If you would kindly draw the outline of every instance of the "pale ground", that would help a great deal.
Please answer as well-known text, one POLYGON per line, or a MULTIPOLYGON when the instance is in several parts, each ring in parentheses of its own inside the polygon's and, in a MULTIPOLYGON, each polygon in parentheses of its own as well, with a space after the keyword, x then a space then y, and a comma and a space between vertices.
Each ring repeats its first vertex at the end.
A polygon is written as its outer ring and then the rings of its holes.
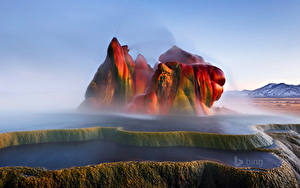
POLYGON ((271 111, 276 112, 300 116, 300 98, 253 98, 252 101, 254 106, 260 108, 271 111))

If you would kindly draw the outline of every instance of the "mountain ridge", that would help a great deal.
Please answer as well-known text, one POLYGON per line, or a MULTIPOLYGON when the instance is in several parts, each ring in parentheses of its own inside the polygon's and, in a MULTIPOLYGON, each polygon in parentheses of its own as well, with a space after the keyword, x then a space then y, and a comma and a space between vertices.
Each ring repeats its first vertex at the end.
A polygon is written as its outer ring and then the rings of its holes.
POLYGON ((246 90, 246 89, 239 91, 227 91, 226 93, 230 95, 239 95, 251 97, 256 98, 300 98, 300 83, 299 85, 295 85, 283 83, 270 83, 262 87, 252 90, 246 90))

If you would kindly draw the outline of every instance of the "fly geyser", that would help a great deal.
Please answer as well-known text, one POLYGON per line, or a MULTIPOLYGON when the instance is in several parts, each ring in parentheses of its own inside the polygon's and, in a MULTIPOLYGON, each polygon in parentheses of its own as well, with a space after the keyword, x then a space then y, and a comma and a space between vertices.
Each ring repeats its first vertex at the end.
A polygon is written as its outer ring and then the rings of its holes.
POLYGON ((181 114, 208 114, 210 108, 216 100, 220 98, 223 92, 223 86, 225 83, 225 77, 222 70, 204 61, 201 56, 191 54, 175 46, 170 49, 160 56, 158 61, 154 68, 147 64, 146 60, 143 56, 139 54, 134 62, 131 56, 130 57, 128 46, 121 46, 116 38, 113 38, 109 45, 107 52, 107 56, 104 62, 99 68, 87 89, 84 102, 80 105, 80 109, 90 109, 94 110, 109 109, 118 109, 136 113, 159 114, 168 114, 172 113, 181 114))

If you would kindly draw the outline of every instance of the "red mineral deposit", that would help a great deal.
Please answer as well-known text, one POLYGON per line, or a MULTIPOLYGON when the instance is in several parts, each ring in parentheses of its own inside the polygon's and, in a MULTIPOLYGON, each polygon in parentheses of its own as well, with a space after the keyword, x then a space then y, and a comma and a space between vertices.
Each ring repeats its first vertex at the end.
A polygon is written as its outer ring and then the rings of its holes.
POLYGON ((121 46, 115 37, 111 42, 108 48, 108 53, 105 61, 99 68, 88 88, 86 94, 86 98, 81 107, 96 109, 100 109, 106 107, 117 107, 120 109, 125 109, 130 112, 152 114, 208 114, 210 108, 216 100, 220 98, 223 92, 223 86, 225 83, 225 77, 222 70, 208 63, 200 56, 189 53, 175 46, 164 53, 159 57, 159 61, 154 70, 147 63, 145 58, 139 53, 134 63, 131 56, 128 54, 129 50, 127 46, 121 46))

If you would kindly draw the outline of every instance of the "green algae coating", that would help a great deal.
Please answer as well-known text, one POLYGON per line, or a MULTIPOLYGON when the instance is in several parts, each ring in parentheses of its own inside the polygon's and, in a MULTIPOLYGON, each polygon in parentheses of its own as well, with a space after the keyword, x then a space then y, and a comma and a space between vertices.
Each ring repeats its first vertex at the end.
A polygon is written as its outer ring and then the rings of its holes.
POLYGON ((232 135, 209 133, 183 131, 163 132, 150 132, 126 131, 118 127, 94 127, 90 128, 69 129, 51 130, 28 131, 18 132, 0 133, 0 149, 2 148, 26 144, 33 144, 55 142, 70 142, 77 141, 100 140, 106 140, 121 144, 136 146, 164 147, 171 146, 176 146, 199 147, 218 149, 241 150, 251 150, 272 145, 273 142, 271 138, 261 132, 257 132, 256 134, 244 135, 232 135))
POLYGON ((77 167, 52 171, 38 168, 18 167, 6 167, 0 168, 0 187, 62 187, 66 188, 71 187, 298 187, 292 170, 288 164, 284 162, 280 167, 266 171, 255 171, 240 169, 220 164, 215 162, 205 161, 179 162, 151 162, 128 162, 106 163, 93 166, 77 167))
MULTIPOLYGON (((128 162, 106 163, 90 166, 70 168, 52 171, 39 168, 17 167, 4 167, 0 168, 0 187, 298 187, 296 178, 292 168, 285 160, 280 167, 268 170, 251 168, 237 168, 214 162, 208 161, 192 161, 190 162, 128 162)), ((120 128, 95 127, 93 128, 54 130, 48 130, 21 132, 0 133, 0 148, 16 145, 51 142, 70 141, 78 141, 98 139, 107 139, 112 141, 140 146, 163 146, 168 145, 207 146, 219 148, 225 147, 224 143, 220 145, 223 141, 230 142, 226 147, 231 147, 233 143, 245 141, 245 145, 238 145, 239 147, 252 146, 260 142, 247 141, 258 135, 220 135, 207 133, 187 132, 141 132, 125 131, 120 128)), ((287 130, 294 130, 298 132, 300 125, 262 125, 256 127, 259 129, 268 130, 272 129, 287 130)))

